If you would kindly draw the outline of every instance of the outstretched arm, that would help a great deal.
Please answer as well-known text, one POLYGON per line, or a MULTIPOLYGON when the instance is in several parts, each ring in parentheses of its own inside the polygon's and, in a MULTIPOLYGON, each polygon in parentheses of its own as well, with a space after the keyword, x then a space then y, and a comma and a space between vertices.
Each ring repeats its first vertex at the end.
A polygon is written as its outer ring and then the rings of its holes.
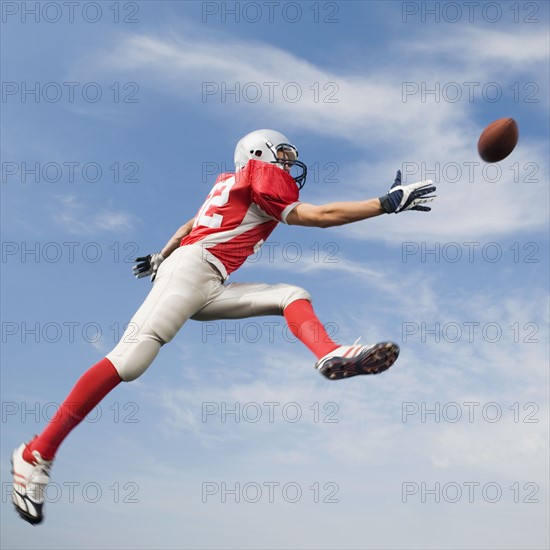
POLYGON ((384 196, 363 201, 345 202, 336 202, 318 206, 305 203, 300 203, 287 215, 286 220, 288 224, 293 225, 324 227, 329 227, 347 224, 359 221, 386 213, 396 213, 408 210, 427 211, 431 209, 423 204, 434 200, 435 196, 428 195, 437 189, 431 180, 424 181, 408 185, 401 185, 401 172, 398 170, 394 183, 388 193, 384 196))
POLYGON ((365 201, 345 202, 336 202, 318 206, 305 203, 301 203, 294 208, 288 215, 286 219, 287 223, 291 225, 296 225, 320 227, 329 227, 347 224, 373 217, 385 213, 382 207, 379 199, 370 199, 365 201))

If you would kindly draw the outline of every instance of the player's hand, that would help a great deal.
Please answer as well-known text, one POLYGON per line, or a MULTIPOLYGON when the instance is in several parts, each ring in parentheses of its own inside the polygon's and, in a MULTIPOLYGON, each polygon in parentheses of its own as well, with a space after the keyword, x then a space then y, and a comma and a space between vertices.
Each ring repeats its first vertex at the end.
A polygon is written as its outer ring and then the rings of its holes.
POLYGON ((425 196, 437 190, 432 180, 427 180, 407 185, 401 185, 401 171, 398 169, 395 181, 388 193, 379 199, 383 209, 387 213, 397 213, 408 210, 431 211, 431 207, 421 206, 426 203, 433 201, 436 197, 435 195, 425 196))
POLYGON ((155 253, 147 256, 141 257, 136 258, 137 264, 133 266, 133 272, 136 278, 141 278, 150 275, 151 282, 154 281, 159 267, 165 259, 161 253, 155 253))

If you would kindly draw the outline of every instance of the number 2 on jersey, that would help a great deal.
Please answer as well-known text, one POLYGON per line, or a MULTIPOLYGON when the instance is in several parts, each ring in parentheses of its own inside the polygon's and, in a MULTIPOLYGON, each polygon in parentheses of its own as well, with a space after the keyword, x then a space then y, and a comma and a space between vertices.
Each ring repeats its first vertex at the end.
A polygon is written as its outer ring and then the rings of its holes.
POLYGON ((220 207, 228 203, 230 190, 235 183, 235 177, 233 176, 225 180, 214 185, 209 195, 197 215, 194 223, 194 227, 201 226, 206 226, 212 228, 217 228, 221 227, 223 220, 223 216, 219 214, 215 213, 211 215, 207 215, 207 211, 212 207, 220 207))

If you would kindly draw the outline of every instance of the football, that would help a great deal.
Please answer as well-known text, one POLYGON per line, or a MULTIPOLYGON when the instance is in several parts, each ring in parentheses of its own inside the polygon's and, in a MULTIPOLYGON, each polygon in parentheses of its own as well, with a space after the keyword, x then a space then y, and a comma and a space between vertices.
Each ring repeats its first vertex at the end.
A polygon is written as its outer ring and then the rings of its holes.
POLYGON ((509 155, 514 149, 517 144, 519 136, 519 132, 517 122, 512 118, 500 118, 487 126, 480 135, 478 142, 478 151, 481 158, 488 163, 493 163, 501 161, 509 155))

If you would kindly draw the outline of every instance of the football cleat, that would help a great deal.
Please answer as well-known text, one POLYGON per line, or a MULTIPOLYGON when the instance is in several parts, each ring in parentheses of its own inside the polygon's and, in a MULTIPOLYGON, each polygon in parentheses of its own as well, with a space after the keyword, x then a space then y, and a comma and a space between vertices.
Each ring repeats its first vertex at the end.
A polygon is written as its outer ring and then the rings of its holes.
POLYGON ((316 363, 315 368, 319 370, 324 376, 331 380, 341 379, 363 374, 378 374, 390 368, 397 358, 399 354, 399 346, 392 342, 385 342, 363 346, 357 344, 357 342, 351 346, 341 346, 323 357, 316 363))
POLYGON ((12 499, 15 506, 16 510, 22 518, 33 525, 41 523, 43 519, 44 493, 49 480, 50 469, 53 461, 44 460, 38 451, 33 451, 34 463, 29 463, 23 457, 23 453, 26 447, 25 442, 13 451, 11 462, 12 463, 13 485, 12 499))

